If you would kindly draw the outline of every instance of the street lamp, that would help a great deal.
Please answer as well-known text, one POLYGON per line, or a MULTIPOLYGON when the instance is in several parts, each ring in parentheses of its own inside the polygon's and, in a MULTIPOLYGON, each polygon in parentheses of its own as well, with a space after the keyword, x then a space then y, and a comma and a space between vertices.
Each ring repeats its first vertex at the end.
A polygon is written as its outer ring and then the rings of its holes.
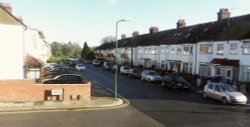
POLYGON ((118 70, 118 41, 117 37, 118 33, 118 26, 120 22, 127 22, 130 20, 126 19, 123 19, 116 21, 115 40, 116 44, 115 51, 116 57, 115 62, 116 66, 115 79, 114 97, 116 100, 117 96, 117 84, 118 70))

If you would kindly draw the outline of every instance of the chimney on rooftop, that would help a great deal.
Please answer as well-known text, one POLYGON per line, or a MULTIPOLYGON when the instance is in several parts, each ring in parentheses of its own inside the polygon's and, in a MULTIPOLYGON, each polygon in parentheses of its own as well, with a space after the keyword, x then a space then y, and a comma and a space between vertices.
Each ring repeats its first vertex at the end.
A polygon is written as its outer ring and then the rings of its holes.
POLYGON ((126 38, 126 34, 122 34, 121 37, 121 39, 125 39, 126 38))
POLYGON ((6 9, 9 13, 12 13, 12 8, 10 3, 4 3, 0 2, 0 6, 1 6, 6 9))
POLYGON ((135 31, 132 33, 132 37, 138 36, 139 34, 139 32, 138 31, 135 31))
POLYGON ((218 21, 220 22, 226 19, 229 19, 230 17, 230 13, 228 9, 226 8, 221 8, 219 12, 217 13, 218 15, 218 21))
POLYGON ((159 28, 155 26, 151 26, 153 27, 150 27, 149 32, 151 34, 158 32, 159 32, 159 28))
POLYGON ((179 19, 177 22, 177 29, 183 28, 186 27, 186 23, 184 19, 179 19))

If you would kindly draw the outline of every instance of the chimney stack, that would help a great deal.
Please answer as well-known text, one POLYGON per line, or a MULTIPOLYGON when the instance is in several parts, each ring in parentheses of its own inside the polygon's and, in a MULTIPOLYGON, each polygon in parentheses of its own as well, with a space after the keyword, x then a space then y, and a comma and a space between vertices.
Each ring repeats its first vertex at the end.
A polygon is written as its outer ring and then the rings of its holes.
POLYGON ((139 32, 138 31, 134 31, 132 34, 132 37, 135 37, 139 35, 139 32))
POLYGON ((153 27, 150 27, 149 32, 151 34, 158 32, 159 32, 159 28, 155 26, 151 26, 153 27))
POLYGON ((121 39, 125 39, 126 38, 126 34, 122 34, 121 37, 121 39))
POLYGON ((0 6, 1 6, 6 9, 9 13, 12 13, 12 8, 10 3, 4 3, 0 2, 0 6))
POLYGON ((218 21, 220 22, 226 19, 229 19, 230 17, 230 13, 228 9, 226 8, 221 8, 219 12, 217 13, 218 15, 218 21))
POLYGON ((177 29, 183 28, 186 27, 186 23, 184 19, 179 19, 177 22, 177 29))

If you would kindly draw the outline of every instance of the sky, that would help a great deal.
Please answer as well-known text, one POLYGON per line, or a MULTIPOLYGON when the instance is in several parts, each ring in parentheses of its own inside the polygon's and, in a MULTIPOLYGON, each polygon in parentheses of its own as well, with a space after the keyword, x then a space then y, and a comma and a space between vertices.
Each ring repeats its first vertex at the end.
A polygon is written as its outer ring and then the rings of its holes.
POLYGON ((85 41, 86 41, 89 46, 100 46, 102 38, 109 36, 115 36, 115 25, 117 20, 124 19, 130 19, 130 22, 120 22, 118 29, 118 40, 121 34, 126 34, 129 38, 135 30, 142 34, 148 33, 151 26, 157 26, 160 31, 176 28, 176 21, 183 18, 186 22, 187 26, 214 21, 217 21, 217 14, 220 8, 228 8, 231 13, 231 17, 239 16, 241 15, 250 14, 250 0, 0 0, 0 2, 10 3, 13 9, 13 14, 16 16, 22 16, 24 24, 31 28, 35 28, 41 30, 44 34, 48 42, 51 43, 55 41, 67 43, 69 41, 78 43, 82 47, 85 41))

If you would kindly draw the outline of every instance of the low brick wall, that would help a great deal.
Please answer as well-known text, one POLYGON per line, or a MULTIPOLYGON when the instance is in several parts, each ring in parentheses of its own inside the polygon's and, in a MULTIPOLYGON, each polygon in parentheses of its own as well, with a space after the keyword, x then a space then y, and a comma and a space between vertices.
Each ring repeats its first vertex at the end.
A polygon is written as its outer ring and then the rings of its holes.
POLYGON ((53 100, 63 100, 65 101, 74 99, 83 100, 90 100, 91 94, 91 85, 89 84, 35 84, 35 80, 0 80, 0 102, 32 102, 36 101, 53 100), (60 95, 51 95, 51 90, 62 90, 64 94, 60 95))

